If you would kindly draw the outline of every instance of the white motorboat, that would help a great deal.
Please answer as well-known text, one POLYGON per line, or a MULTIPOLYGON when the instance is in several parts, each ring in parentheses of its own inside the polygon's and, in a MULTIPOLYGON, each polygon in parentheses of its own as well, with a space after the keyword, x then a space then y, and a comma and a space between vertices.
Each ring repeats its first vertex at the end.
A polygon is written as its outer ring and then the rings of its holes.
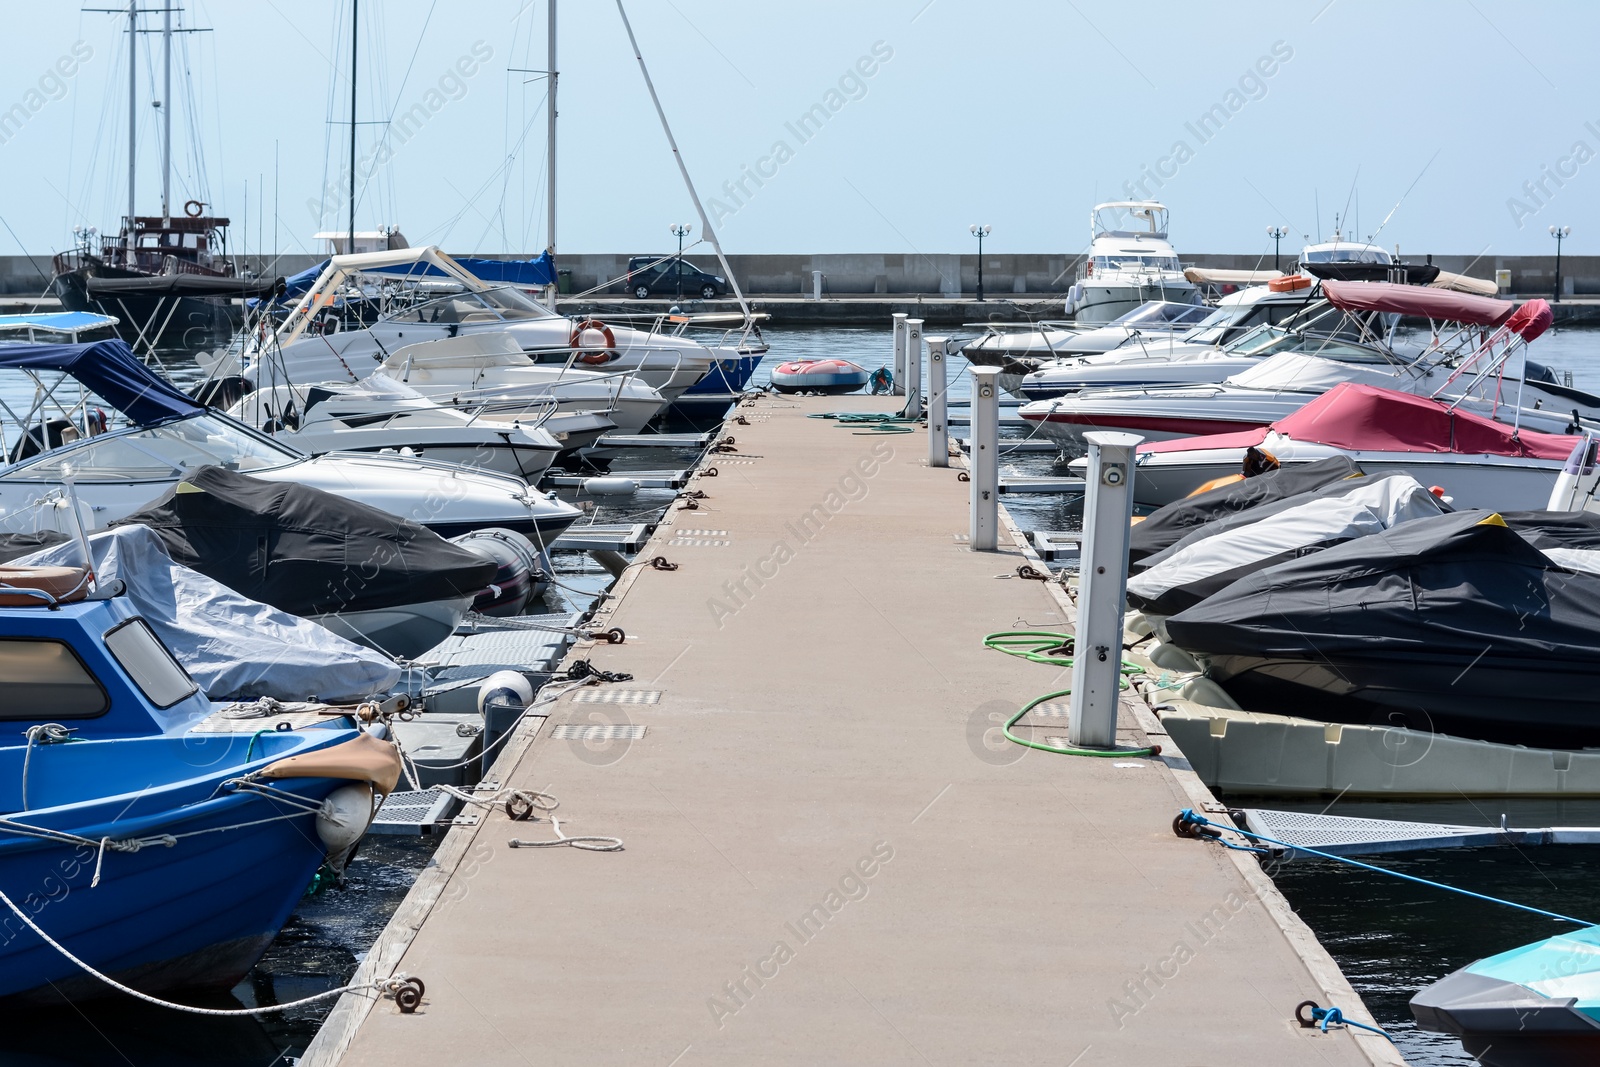
POLYGON ((1062 321, 1045 321, 1024 324, 1006 323, 985 323, 985 334, 963 346, 962 354, 973 365, 1006 367, 1010 364, 1031 362, 1035 366, 1044 361, 1106 352, 1139 338, 1146 343, 1165 342, 1196 327, 1212 315, 1212 310, 1202 305, 1157 300, 1148 302, 1102 326, 1062 321))
POLYGON ((448 537, 487 527, 509 527, 546 546, 578 518, 580 511, 550 495, 537 493, 519 478, 414 457, 336 452, 313 458, 226 416, 203 407, 141 365, 124 342, 112 340, 83 345, 0 346, 0 367, 29 374, 38 390, 33 407, 20 420, 30 433, 10 448, 0 424, 0 440, 13 462, 0 469, 0 526, 12 532, 40 529, 67 531, 62 492, 74 493, 85 509, 84 526, 95 530, 138 510, 201 466, 217 466, 265 480, 299 482, 416 522, 448 537), (100 402, 119 411, 128 425, 110 429, 92 406, 100 402), (44 377, 62 373, 77 380, 78 390, 44 377), (62 422, 73 432, 33 432, 62 422), (50 404, 63 418, 46 422, 42 415, 50 404))
POLYGON ((480 421, 527 421, 554 406, 557 411, 598 413, 610 419, 621 433, 638 433, 667 406, 662 395, 631 372, 606 372, 535 364, 504 334, 479 334, 409 345, 392 353, 372 374, 401 384, 431 400, 472 410, 480 421))
POLYGON ((1151 300, 1200 303, 1200 290, 1185 277, 1177 255, 1168 239, 1168 209, 1156 201, 1121 201, 1096 205, 1091 215, 1091 245, 1089 255, 1067 298, 1065 312, 1081 323, 1107 323, 1151 300))
POLYGON ((1503 373, 1510 360, 1547 329, 1552 315, 1543 300, 1531 301, 1519 309, 1508 302, 1410 285, 1331 281, 1325 284, 1330 303, 1362 331, 1359 342, 1328 338, 1274 355, 1214 385, 1089 390, 1023 406, 1018 414, 1064 447, 1081 446, 1083 433, 1092 430, 1136 431, 1151 441, 1246 430, 1276 422, 1339 383, 1349 381, 1426 396, 1439 396, 1485 417, 1500 417, 1542 432, 1574 433, 1584 420, 1600 420, 1600 398, 1560 384, 1548 369, 1522 359, 1518 377, 1503 373), (1431 321, 1431 341, 1421 353, 1402 357, 1369 330, 1374 316, 1424 316, 1431 321))
POLYGON ((276 329, 260 331, 243 341, 240 351, 213 355, 207 369, 216 375, 240 373, 252 381, 267 381, 273 365, 293 382, 358 381, 401 348, 427 341, 500 334, 513 340, 527 363, 637 373, 638 379, 671 401, 705 377, 718 359, 741 359, 738 349, 712 349, 688 337, 660 331, 608 325, 595 319, 576 321, 554 313, 513 285, 483 282, 434 245, 333 257, 276 329))
MULTIPOLYGON (((1271 426, 1234 433, 1156 442, 1139 447, 1133 482, 1134 501, 1143 506, 1160 506, 1185 497, 1206 484, 1251 470, 1291 467, 1340 456, 1348 457, 1370 476, 1402 472, 1429 486, 1437 485, 1456 507, 1496 510, 1544 509, 1582 437, 1533 431, 1479 416, 1444 401, 1346 381, 1271 426)), ((1593 478, 1592 455, 1584 478, 1593 478)))
POLYGON ((566 448, 543 424, 555 410, 554 401, 522 418, 486 417, 429 399, 403 383, 378 373, 356 383, 332 383, 302 387, 277 385, 247 393, 228 414, 306 453, 318 455, 330 452, 397 452, 514 475, 532 484, 566 448))
MULTIPOLYGON (((1125 361, 1141 361, 1149 368, 1165 362, 1188 364, 1218 355, 1218 350, 1235 345, 1261 325, 1279 325, 1295 319, 1305 320, 1320 303, 1321 293, 1312 280, 1292 275, 1269 284, 1251 286, 1223 296, 1215 308, 1208 309, 1199 323, 1184 331, 1149 337, 1142 333, 1103 353, 1060 356, 1053 360, 1018 355, 1002 367, 1001 386, 1020 398, 1033 400, 1066 394, 1086 386, 1079 370, 1090 367, 1105 367, 1125 361)), ((1219 381, 1234 371, 1218 368, 1214 376, 1192 377, 1193 367, 1178 373, 1171 381, 1219 381)), ((1127 379, 1094 380, 1094 387, 1128 383, 1127 379)), ((1131 380, 1147 385, 1162 379, 1145 375, 1131 380)), ((1103 370, 1090 373, 1088 379, 1101 379, 1107 372, 1103 370)), ((979 355, 978 365, 990 363, 979 355)))

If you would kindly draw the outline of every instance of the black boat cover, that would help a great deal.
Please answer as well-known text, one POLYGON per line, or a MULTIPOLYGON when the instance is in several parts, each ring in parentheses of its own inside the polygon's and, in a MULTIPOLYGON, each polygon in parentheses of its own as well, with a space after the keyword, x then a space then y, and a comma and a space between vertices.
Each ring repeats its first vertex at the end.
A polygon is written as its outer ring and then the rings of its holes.
POLYGON ((1378 282, 1388 281, 1391 271, 1398 269, 1406 271, 1406 283, 1421 286, 1429 285, 1438 278, 1441 269, 1438 265, 1407 263, 1385 264, 1346 262, 1319 262, 1299 264, 1299 269, 1313 277, 1323 280, 1378 282))
POLYGON ((1533 546, 1541 550, 1553 548, 1600 550, 1600 515, 1581 511, 1523 511, 1501 513, 1507 524, 1533 546))
POLYGON ((67 535, 51 530, 41 530, 32 532, 9 534, 0 534, 0 564, 7 563, 26 555, 68 540, 67 535))
POLYGON ((1156 510, 1131 529, 1129 554, 1130 570, 1138 571, 1147 558, 1173 545, 1197 527, 1223 517, 1322 487, 1336 481, 1363 474, 1355 461, 1342 455, 1268 472, 1170 503, 1156 510))
POLYGON ((203 466, 188 473, 185 480, 141 511, 111 525, 147 525, 157 532, 173 559, 250 598, 299 616, 428 602, 475 594, 485 589, 496 573, 496 562, 451 543, 415 522, 303 485, 260 480, 215 466, 203 466))
POLYGON ((191 274, 133 276, 129 277, 101 277, 90 275, 86 280, 87 293, 96 297, 134 296, 157 297, 211 297, 261 297, 273 292, 282 279, 257 279, 191 274))
POLYGON ((1560 569, 1492 513, 1463 512, 1414 521, 1246 576, 1165 622, 1172 643, 1206 658, 1211 676, 1245 709, 1341 722, 1403 726, 1487 741, 1564 749, 1600 744, 1600 578, 1560 569))

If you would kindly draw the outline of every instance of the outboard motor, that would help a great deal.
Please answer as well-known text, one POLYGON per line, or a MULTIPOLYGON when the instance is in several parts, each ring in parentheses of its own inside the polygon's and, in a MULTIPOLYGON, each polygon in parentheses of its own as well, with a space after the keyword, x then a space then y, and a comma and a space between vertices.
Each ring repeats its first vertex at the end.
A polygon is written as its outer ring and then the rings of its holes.
POLYGON ((529 603, 547 590, 553 569, 547 554, 543 553, 525 536, 515 531, 502 528, 486 528, 451 538, 452 543, 492 560, 497 564, 497 570, 490 586, 475 598, 473 610, 485 615, 505 617, 521 614, 529 603))

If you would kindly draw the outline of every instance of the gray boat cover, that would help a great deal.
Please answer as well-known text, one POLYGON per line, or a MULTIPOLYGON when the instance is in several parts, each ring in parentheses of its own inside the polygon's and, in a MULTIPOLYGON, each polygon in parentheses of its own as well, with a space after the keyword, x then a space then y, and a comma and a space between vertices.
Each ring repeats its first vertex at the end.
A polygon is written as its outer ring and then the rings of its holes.
POLYGON ((1279 502, 1293 506, 1254 509, 1199 529, 1171 548, 1146 560, 1146 568, 1127 581, 1128 603, 1150 615, 1167 616, 1190 607, 1247 574, 1415 519, 1441 515, 1450 509, 1410 475, 1400 474, 1349 479, 1279 502), (1259 510, 1271 513, 1249 521, 1259 510))
MULTIPOLYGON (((352 702, 389 691, 400 681, 400 669, 390 658, 344 639, 320 625, 247 598, 201 574, 173 561, 156 533, 145 526, 122 526, 91 536, 89 545, 101 589, 116 579, 124 584, 128 600, 212 701, 229 701, 271 697, 281 700, 304 700, 311 697, 334 703, 352 702)), ((82 552, 73 540, 15 560, 18 566, 82 565, 82 552)))
POLYGON ((1198 527, 1214 520, 1321 487, 1335 481, 1361 474, 1360 468, 1347 456, 1336 456, 1310 463, 1293 465, 1235 482, 1165 505, 1134 526, 1130 538, 1130 565, 1135 571, 1146 558, 1171 546, 1198 527))

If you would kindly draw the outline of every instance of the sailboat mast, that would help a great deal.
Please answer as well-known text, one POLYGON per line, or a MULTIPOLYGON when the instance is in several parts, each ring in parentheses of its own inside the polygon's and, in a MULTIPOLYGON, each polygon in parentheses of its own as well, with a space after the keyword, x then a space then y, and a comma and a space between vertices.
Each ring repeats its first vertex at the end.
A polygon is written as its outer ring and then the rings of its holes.
POLYGON ((359 0, 352 0, 351 88, 350 141, 349 168, 349 225, 346 254, 353 254, 355 250, 356 161, 357 141, 357 47, 359 0))
POLYGON ((556 155, 557 89, 558 78, 557 65, 557 15, 556 0, 549 0, 547 43, 548 54, 547 59, 548 83, 547 106, 547 254, 553 259, 556 249, 556 228, 557 224, 556 205, 556 155))
POLYGON ((163 91, 162 104, 163 126, 163 164, 162 209, 164 225, 170 226, 171 132, 172 113, 171 80, 172 0, 168 0, 163 9, 163 91))
MULTIPOLYGON (((130 0, 128 7, 129 70, 128 156, 128 206, 127 210, 128 226, 131 227, 135 211, 136 144, 137 132, 137 109, 136 48, 138 11, 137 0, 130 0)), ((125 253, 131 260, 132 252, 130 247, 125 253)))

